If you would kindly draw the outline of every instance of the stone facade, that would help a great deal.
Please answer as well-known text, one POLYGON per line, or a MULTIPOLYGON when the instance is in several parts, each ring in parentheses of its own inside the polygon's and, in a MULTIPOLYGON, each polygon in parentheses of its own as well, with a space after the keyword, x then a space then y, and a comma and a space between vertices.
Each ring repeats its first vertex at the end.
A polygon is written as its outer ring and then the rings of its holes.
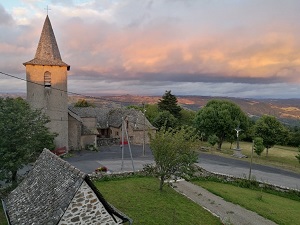
POLYGON ((69 128, 68 134, 68 138, 69 150, 79 150, 81 145, 81 140, 82 126, 82 122, 80 118, 73 114, 74 113, 69 112, 68 119, 68 130, 69 128))
POLYGON ((58 225, 79 224, 85 224, 98 225, 105 224, 109 225, 118 224, 122 224, 122 220, 118 218, 113 219, 113 218, 107 211, 101 202, 99 202, 96 195, 93 191, 87 184, 86 182, 83 182, 81 186, 75 195, 67 210, 65 211, 64 215, 58 225))
POLYGON ((51 121, 48 125, 51 132, 57 133, 58 135, 55 139, 55 143, 56 147, 68 147, 68 109, 67 82, 67 67, 52 66, 32 65, 26 65, 26 74, 27 80, 33 82, 27 82, 27 100, 31 107, 38 109, 42 109, 45 114, 48 115, 51 121), (44 87, 44 75, 47 71, 51 73, 51 87, 44 87))

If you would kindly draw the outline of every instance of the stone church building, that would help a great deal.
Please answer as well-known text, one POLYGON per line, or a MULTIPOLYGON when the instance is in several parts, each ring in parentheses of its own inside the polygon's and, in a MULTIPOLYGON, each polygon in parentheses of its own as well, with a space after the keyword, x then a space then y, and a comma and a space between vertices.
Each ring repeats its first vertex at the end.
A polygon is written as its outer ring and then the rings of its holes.
POLYGON ((91 145, 97 146, 97 140, 100 138, 120 138, 121 130, 121 117, 125 117, 129 135, 134 144, 150 143, 149 135, 156 132, 156 128, 152 126, 140 111, 134 112, 131 110, 109 110, 101 108, 87 109, 77 109, 68 107, 67 73, 70 69, 70 66, 62 60, 49 17, 47 14, 43 27, 34 59, 24 63, 26 68, 27 90, 27 100, 31 107, 42 110, 52 121, 48 124, 50 131, 59 134, 55 139, 56 148, 63 148, 75 150, 84 148, 91 145))

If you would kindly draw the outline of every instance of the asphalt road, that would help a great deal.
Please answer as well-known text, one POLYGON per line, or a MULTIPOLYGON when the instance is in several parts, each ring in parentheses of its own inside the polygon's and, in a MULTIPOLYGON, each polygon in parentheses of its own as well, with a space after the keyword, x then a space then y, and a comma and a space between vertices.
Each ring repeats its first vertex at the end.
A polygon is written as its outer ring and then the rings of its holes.
MULTIPOLYGON (((101 147, 100 152, 82 151, 77 153, 72 157, 64 159, 85 173, 91 173, 100 166, 106 166, 110 172, 134 171, 141 170, 144 164, 153 163, 153 157, 148 145, 146 147, 144 156, 142 146, 131 146, 132 160, 131 159, 129 146, 124 146, 123 154, 123 161, 122 158, 122 151, 120 146, 109 146, 101 147)), ((198 161, 198 165, 209 171, 224 174, 226 174, 238 177, 247 177, 248 179, 250 165, 249 162, 243 161, 233 158, 228 158, 208 153, 200 153, 198 161)), ((256 164, 252 164, 252 176, 257 180, 281 186, 300 190, 300 174, 295 173, 277 168, 256 164)))
MULTIPOLYGON (((236 159, 232 158, 228 158, 208 153, 201 153, 198 160, 199 166, 209 171, 218 173, 231 175, 237 177, 244 177, 248 178, 249 174, 250 166, 249 162, 236 159)), ((300 190, 300 174, 288 171, 282 169, 269 166, 262 165, 256 164, 252 164, 252 168, 251 177, 263 182, 291 188, 300 190)))

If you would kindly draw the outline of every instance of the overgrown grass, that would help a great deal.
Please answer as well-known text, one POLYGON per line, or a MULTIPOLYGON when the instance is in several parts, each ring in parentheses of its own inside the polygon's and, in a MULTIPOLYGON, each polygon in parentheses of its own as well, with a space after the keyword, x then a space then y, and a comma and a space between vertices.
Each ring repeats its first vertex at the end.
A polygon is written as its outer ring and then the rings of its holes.
MULTIPOLYGON (((269 149, 269 154, 267 158, 266 155, 266 151, 265 149, 261 155, 261 156, 256 155, 256 153, 253 154, 253 163, 254 163, 273 166, 280 167, 284 169, 293 171, 299 173, 300 173, 300 165, 298 161, 295 157, 298 153, 298 151, 296 147, 292 147, 282 146, 275 145, 275 146, 269 149)), ((224 155, 232 155, 234 152, 234 148, 236 147, 236 143, 233 143, 232 148, 231 150, 230 147, 231 143, 225 142, 224 141, 221 151, 214 149, 216 148, 211 148, 210 152, 214 154, 224 155)), ((242 153, 249 157, 245 159, 241 159, 249 162, 251 155, 252 147, 252 143, 248 142, 240 142, 240 148, 242 149, 242 153)))
POLYGON ((279 224, 299 224, 300 218, 299 210, 300 206, 300 201, 293 200, 275 195, 256 190, 252 190, 250 189, 233 186, 234 185, 208 181, 194 181, 194 183, 223 198, 228 201, 232 202, 250 210, 256 212, 260 215, 275 222, 279 224))
POLYGON ((197 225, 206 224, 221 224, 220 220, 198 205, 185 197, 179 194, 171 188, 166 185, 161 193, 159 190, 159 180, 149 177, 134 177, 132 178, 122 179, 107 181, 96 181, 95 184, 106 199, 109 202, 128 216, 134 220, 134 224, 153 225, 164 225, 173 224, 180 225, 193 224, 197 225))

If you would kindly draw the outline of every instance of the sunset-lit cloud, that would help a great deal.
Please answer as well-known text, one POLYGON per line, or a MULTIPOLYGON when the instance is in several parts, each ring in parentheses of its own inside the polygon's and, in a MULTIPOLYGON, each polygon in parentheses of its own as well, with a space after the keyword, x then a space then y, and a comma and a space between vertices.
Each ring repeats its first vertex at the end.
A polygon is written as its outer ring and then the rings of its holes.
MULTIPOLYGON (((166 89, 176 94, 193 95, 211 95, 243 97, 300 97, 300 31, 298 27, 300 2, 296 0, 279 1, 267 0, 263 1, 255 0, 200 1, 194 0, 146 0, 142 1, 132 0, 77 0, 61 1, 15 0, 8 3, 0 2, 0 48, 1 52, 0 71, 24 77, 25 69, 22 63, 34 57, 40 34, 47 12, 45 8, 49 6, 49 15, 63 60, 72 66, 69 75, 69 90, 73 92, 107 94, 137 94, 162 95, 166 89)), ((12 80, 0 75, 0 91, 13 92, 15 87, 12 80)))

